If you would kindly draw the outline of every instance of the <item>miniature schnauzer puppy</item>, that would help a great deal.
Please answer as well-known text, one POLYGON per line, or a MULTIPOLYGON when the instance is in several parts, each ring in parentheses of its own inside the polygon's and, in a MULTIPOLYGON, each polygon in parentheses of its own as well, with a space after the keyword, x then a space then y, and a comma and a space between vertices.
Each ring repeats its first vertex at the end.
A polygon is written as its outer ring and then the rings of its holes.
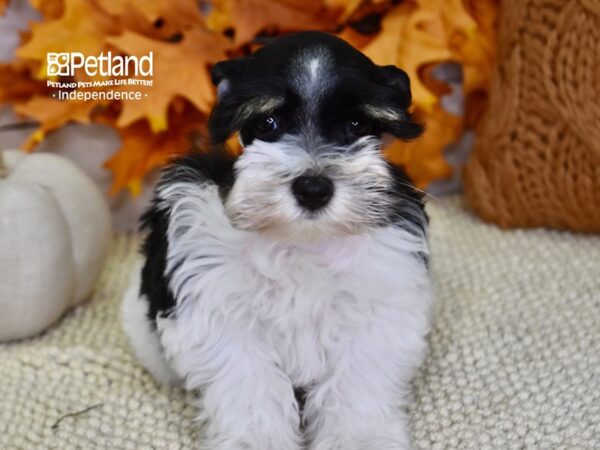
POLYGON ((206 434, 200 448, 212 450, 410 450, 407 410, 411 379, 425 357, 431 300, 428 261, 427 221, 421 192, 413 186, 403 171, 389 163, 382 154, 382 136, 391 135, 410 141, 423 131, 407 111, 412 101, 408 76, 395 66, 379 66, 344 41, 325 33, 305 32, 278 38, 250 56, 218 63, 211 72, 219 96, 208 126, 215 145, 238 133, 244 151, 235 158, 221 145, 175 162, 167 169, 157 187, 153 203, 142 219, 148 233, 142 250, 146 260, 122 305, 124 327, 139 359, 159 381, 178 382, 199 393, 198 406, 206 434))

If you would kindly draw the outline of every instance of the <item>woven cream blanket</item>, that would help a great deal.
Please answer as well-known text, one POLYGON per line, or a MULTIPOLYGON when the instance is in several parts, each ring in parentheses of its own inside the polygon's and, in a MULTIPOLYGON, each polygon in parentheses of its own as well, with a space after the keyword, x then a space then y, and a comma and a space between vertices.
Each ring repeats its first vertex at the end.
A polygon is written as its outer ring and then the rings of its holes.
MULTIPOLYGON (((548 231, 505 231, 483 224, 462 210, 458 199, 431 202, 432 267, 438 293, 430 356, 414 386, 414 399, 411 410, 415 447, 425 450, 600 449, 600 237, 548 231)), ((119 324, 118 305, 136 257, 138 238, 121 236, 115 240, 109 261, 92 301, 67 315, 61 322, 39 338, 0 347, 0 449, 192 449, 199 435, 190 396, 178 389, 157 386, 132 357, 119 324)))

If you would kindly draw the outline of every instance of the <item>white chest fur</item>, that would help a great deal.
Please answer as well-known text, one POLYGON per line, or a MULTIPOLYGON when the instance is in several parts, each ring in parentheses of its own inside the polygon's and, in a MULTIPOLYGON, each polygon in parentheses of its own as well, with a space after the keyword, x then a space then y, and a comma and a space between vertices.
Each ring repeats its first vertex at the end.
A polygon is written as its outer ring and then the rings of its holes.
MULTIPOLYGON (((234 229, 225 216, 216 188, 181 183, 170 185, 160 193, 170 211, 168 238, 167 270, 170 274, 170 285, 177 303, 173 318, 160 323, 167 355, 174 346, 181 350, 188 345, 196 364, 214 365, 219 351, 242 352, 247 345, 258 343, 267 358, 276 362, 295 385, 306 385, 323 378, 355 340, 366 335, 398 340, 398 346, 411 345, 413 337, 421 339, 428 327, 429 287, 427 271, 416 253, 427 253, 426 241, 398 228, 382 228, 368 235, 347 237, 308 245, 298 245, 274 241, 260 235, 234 229), (375 327, 378 333, 368 332, 375 327)), ((175 368, 180 372, 187 372, 185 367, 175 368)))

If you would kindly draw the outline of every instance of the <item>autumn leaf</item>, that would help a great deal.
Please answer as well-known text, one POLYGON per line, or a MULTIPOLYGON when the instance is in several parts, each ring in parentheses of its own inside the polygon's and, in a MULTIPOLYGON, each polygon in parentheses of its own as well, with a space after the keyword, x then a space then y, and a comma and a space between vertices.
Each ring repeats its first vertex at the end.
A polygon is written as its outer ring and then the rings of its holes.
POLYGON ((45 20, 53 20, 58 18, 63 15, 64 11, 64 4, 63 0, 28 0, 33 8, 40 12, 45 20))
POLYGON ((471 33, 467 33, 456 35, 449 45, 455 55, 455 59, 461 62, 463 66, 463 87, 467 96, 476 91, 485 92, 489 87, 496 55, 496 48, 495 44, 497 12, 499 7, 498 0, 464 0, 476 25, 471 33))
POLYGON ((474 19, 468 12, 465 6, 464 0, 417 0, 422 9, 429 9, 436 13, 439 11, 446 28, 450 31, 450 39, 452 39, 451 34, 459 32, 471 37, 476 30, 477 25, 474 19))
POLYGON ((344 21, 348 19, 361 5, 365 3, 363 0, 325 0, 326 7, 336 10, 340 10, 341 12, 339 19, 340 21, 344 21))
POLYGON ((145 19, 154 24, 158 21, 162 21, 161 27, 167 25, 180 30, 201 26, 203 25, 203 18, 197 1, 193 0, 180 0, 176 1, 170 0, 98 0, 99 5, 110 14, 120 17, 130 13, 133 10, 137 10, 143 15, 145 19))
MULTIPOLYGON (((289 3, 270 0, 215 0, 210 3, 212 9, 207 18, 207 25, 210 29, 221 32, 231 29, 235 30, 233 43, 237 46, 251 41, 255 36, 264 31, 275 31, 282 32, 297 31, 306 29, 335 31, 336 26, 335 22, 316 12, 311 12, 310 8, 302 9, 294 7, 296 3, 289 3)), ((314 4, 311 0, 307 0, 307 5, 314 4)))
MULTIPOLYGON (((224 50, 227 43, 224 37, 207 32, 196 28, 186 33, 181 42, 174 43, 162 42, 150 39, 136 33, 126 32, 118 37, 109 37, 106 41, 130 55, 141 56, 153 51, 154 57, 154 66, 153 85, 136 87, 143 97, 139 100, 124 101, 122 113, 117 123, 118 127, 125 127, 142 118, 148 118, 152 132, 159 132, 167 129, 167 113, 169 105, 176 95, 187 99, 201 111, 208 113, 214 101, 214 93, 208 68, 208 64, 226 57, 224 50)), ((131 85, 124 88, 131 91, 131 85)))
POLYGON ((337 34, 338 37, 344 40, 354 47, 358 49, 362 49, 368 45, 374 38, 374 37, 360 33, 351 27, 345 27, 341 32, 337 34))
POLYGON ((25 101, 34 95, 39 94, 44 94, 49 91, 44 84, 33 77, 31 73, 32 69, 30 65, 20 61, 9 64, 0 64, 0 103, 16 103, 25 101))
POLYGON ((453 56, 445 44, 443 26, 440 16, 435 14, 428 10, 418 9, 416 5, 411 3, 403 3, 392 10, 383 20, 381 33, 362 50, 376 63, 382 65, 396 65, 406 71, 411 80, 411 88, 415 104, 427 112, 433 111, 439 98, 424 85, 419 76, 419 68, 425 64, 433 62, 442 62, 450 59, 453 56))
POLYGON ((36 76, 40 79, 46 78, 47 69, 46 56, 48 52, 80 52, 85 55, 97 55, 104 47, 104 40, 108 34, 117 34, 119 31, 114 21, 93 2, 85 0, 65 0, 65 7, 64 14, 59 19, 46 22, 32 24, 32 35, 30 40, 24 45, 18 49, 16 53, 19 58, 34 60, 40 62, 40 68, 36 76))
POLYGON ((232 155, 237 156, 241 154, 243 150, 239 135, 240 134, 236 133, 229 137, 225 143, 225 147, 232 155))
POLYGON ((0 0, 0 16, 4 14, 8 5, 8 1, 10 0, 0 0))
POLYGON ((438 106, 425 119, 426 132, 416 140, 411 142, 393 141, 385 150, 385 154, 390 161, 405 168, 408 175, 419 188, 425 188, 432 180, 450 177, 452 170, 443 155, 443 151, 448 145, 457 141, 463 132, 463 118, 449 113, 438 106))
POLYGON ((82 101, 62 101, 47 97, 37 96, 26 102, 15 105, 15 111, 20 114, 35 119, 40 122, 40 126, 31 134, 22 147, 27 150, 32 150, 45 136, 49 132, 73 121, 81 123, 90 123, 90 113, 99 104, 91 101, 84 102, 82 101))
POLYGON ((176 1, 168 0, 96 0, 101 7, 118 21, 123 29, 137 32, 149 37, 165 40, 172 40, 178 37, 183 31, 204 26, 204 22, 198 2, 194 0, 180 0, 176 1))
POLYGON ((115 194, 125 187, 134 197, 140 194, 144 176, 151 171, 164 165, 173 158, 188 153, 192 146, 191 133, 207 133, 202 124, 206 118, 191 109, 187 108, 178 114, 171 113, 171 124, 168 130, 158 133, 153 133, 147 121, 139 121, 125 128, 120 129, 122 140, 122 147, 103 165, 113 173, 113 180, 110 190, 110 194, 115 194))

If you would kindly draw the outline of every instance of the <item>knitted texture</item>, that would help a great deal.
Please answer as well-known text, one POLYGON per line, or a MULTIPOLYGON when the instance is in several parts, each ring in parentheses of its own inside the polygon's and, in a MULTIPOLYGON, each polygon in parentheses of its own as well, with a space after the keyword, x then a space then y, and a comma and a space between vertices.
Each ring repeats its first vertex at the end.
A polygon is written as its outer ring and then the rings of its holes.
POLYGON ((521 0, 502 3, 499 25, 498 60, 491 89, 488 109, 477 132, 476 145, 464 172, 465 190, 470 205, 485 219, 505 227, 529 227, 544 226, 582 231, 600 231, 600 94, 600 0, 521 0))
MULTIPOLYGON (((526 231, 504 231, 482 223, 463 211, 457 198, 432 203, 428 209, 432 217, 432 271, 438 291, 430 354, 414 385, 414 400, 410 408, 415 447, 423 450, 600 449, 600 237, 542 230, 526 231)), ((119 303, 135 261, 139 238, 122 236, 115 240, 108 263, 91 302, 72 311, 62 321, 39 338, 0 346, 0 449, 193 449, 201 436, 191 401, 193 396, 177 388, 159 387, 135 361, 118 322, 119 303)))

